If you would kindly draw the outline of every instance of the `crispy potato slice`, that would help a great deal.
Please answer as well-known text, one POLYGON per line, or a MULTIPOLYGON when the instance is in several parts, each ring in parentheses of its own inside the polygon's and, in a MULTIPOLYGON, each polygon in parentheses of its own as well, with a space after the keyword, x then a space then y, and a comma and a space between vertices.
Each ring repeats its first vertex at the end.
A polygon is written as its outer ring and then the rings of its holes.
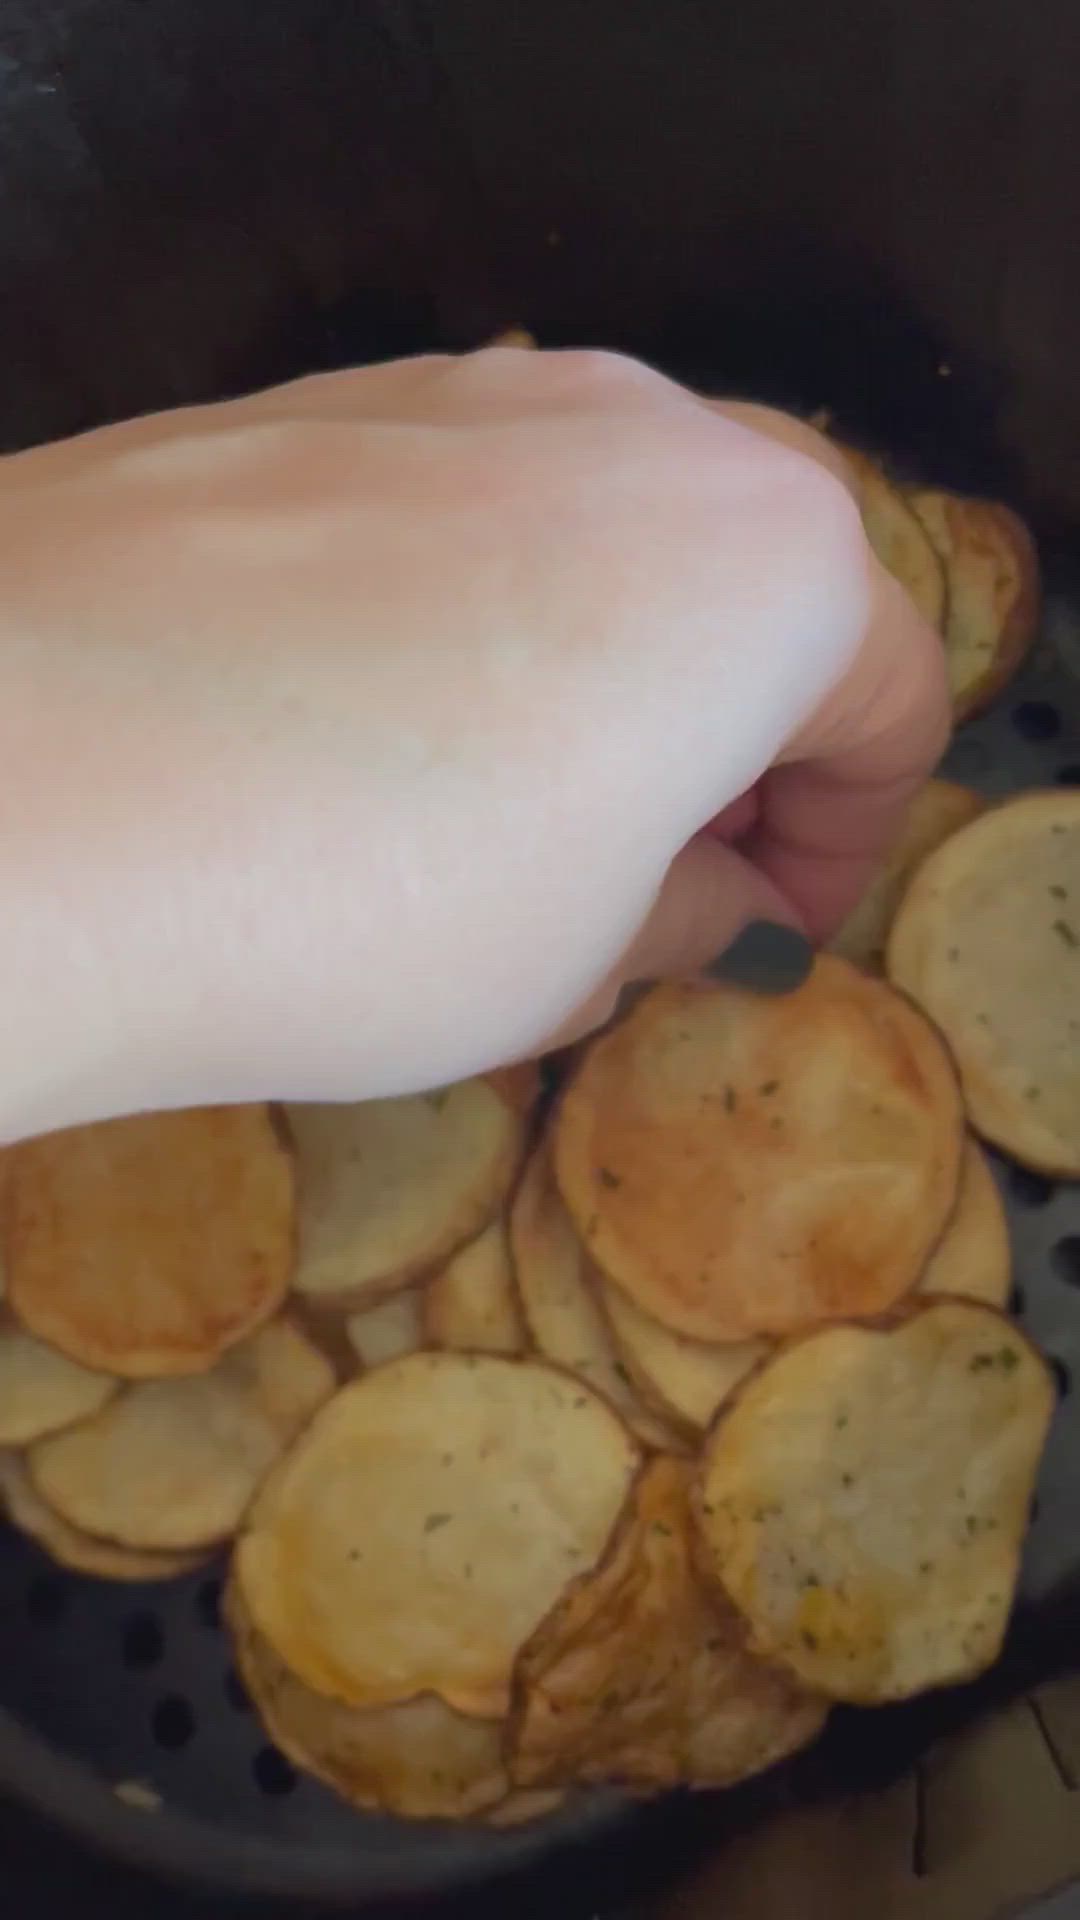
POLYGON ((941 1242, 931 1257, 920 1284, 918 1292, 965 1296, 1003 1310, 1011 1294, 1012 1262, 1008 1222, 1001 1196, 986 1158, 979 1146, 969 1138, 965 1144, 956 1206, 941 1242))
POLYGON ((8 1301, 28 1330, 91 1369, 132 1378, 199 1373, 276 1311, 288 1287, 295 1259, 295 1197, 293 1159, 268 1108, 248 1106, 143 1115, 70 1130, 21 1143, 8 1157, 5 1212, 8 1301))
POLYGON ((506 1198, 520 1157, 524 1121, 514 1103, 486 1079, 475 1079, 426 1095, 345 1105, 291 1106, 287 1113, 297 1144, 300 1174, 300 1256, 295 1282, 298 1292, 315 1303, 360 1308, 408 1284, 435 1267, 482 1230, 506 1198))
POLYGON ((804 988, 783 998, 707 983, 664 984, 643 997, 624 1021, 596 1040, 563 1097, 556 1130, 556 1169, 561 1190, 587 1249, 610 1279, 662 1324, 700 1340, 724 1342, 798 1329, 824 1318, 884 1310, 915 1285, 955 1203, 963 1131, 959 1092, 948 1055, 930 1026, 903 998, 834 957, 821 956, 804 988))
POLYGON ((347 1338, 357 1357, 366 1368, 372 1368, 419 1350, 425 1345, 422 1302, 416 1289, 406 1289, 347 1318, 345 1329, 347 1338))
POLYGON ((826 1713, 820 1701, 808 1699, 788 1677, 749 1656, 742 1626, 728 1608, 714 1609, 702 1592, 693 1566, 686 1463, 659 1456, 642 1468, 626 1514, 601 1564, 575 1582, 538 1628, 519 1656, 507 1748, 512 1776, 521 1786, 611 1781, 642 1789, 732 1784, 778 1759, 819 1732, 826 1713))
POLYGON ((618 1351, 648 1404, 657 1408, 663 1416, 697 1433, 707 1427, 722 1401, 769 1351, 766 1341, 749 1341, 726 1344, 705 1343, 670 1330, 640 1308, 612 1282, 600 1278, 601 1295, 618 1351))
POLYGON ((718 1417, 701 1461, 700 1530, 713 1575, 748 1623, 752 1648, 787 1665, 805 1685, 839 1701, 873 1705, 973 1677, 997 1659, 1011 1607, 1036 1472, 1055 1400, 1050 1370, 1024 1336, 1002 1315, 974 1301, 938 1299, 922 1303, 892 1324, 825 1327, 789 1345, 746 1381, 718 1417))
POLYGON ((549 1366, 488 1355, 425 1353, 393 1362, 350 1384, 317 1416, 307 1434, 266 1481, 236 1548, 235 1567, 243 1603, 258 1630, 305 1684, 354 1706, 386 1705, 429 1691, 464 1712, 497 1717, 507 1706, 512 1665, 518 1650, 570 1579, 597 1562, 617 1520, 639 1460, 638 1448, 612 1409, 579 1382, 549 1366))
POLYGON ((1011 680, 1029 652, 1038 629, 1040 594, 1038 558, 1031 536, 1022 521, 1004 506, 986 500, 963 498, 939 490, 915 489, 906 492, 908 504, 925 530, 944 566, 948 587, 948 610, 945 628, 946 660, 955 717, 960 721, 984 709, 1011 680))
POLYGON ((568 1369, 611 1402, 644 1445, 666 1449, 678 1445, 669 1423, 644 1405, 614 1347, 587 1256, 554 1181, 548 1144, 541 1142, 525 1171, 511 1210, 510 1237, 514 1270, 528 1334, 540 1354, 568 1369))
POLYGON ((509 328, 489 341, 489 346, 529 350, 536 350, 537 344, 532 334, 522 327, 509 328))
POLYGON ((525 1349, 525 1332, 513 1274, 506 1223, 501 1219, 494 1221, 481 1236, 457 1253, 426 1287, 422 1312, 426 1342, 448 1350, 519 1354, 525 1349))
POLYGON ((24 1330, 7 1312, 0 1308, 0 1447, 18 1447, 75 1423, 102 1408, 119 1390, 119 1382, 107 1374, 89 1371, 24 1330))
POLYGON ((939 848, 918 871, 902 904, 890 937, 887 956, 889 977, 928 1013, 944 1034, 958 1065, 969 1120, 979 1134, 1023 1163, 1052 1176, 1080 1176, 1080 791, 1058 789, 1025 794, 987 812, 939 848))
POLYGON ((254 1626, 235 1578, 227 1586, 224 1610, 232 1634, 241 1678, 272 1740, 298 1768, 320 1779, 355 1807, 423 1820, 476 1818, 505 1804, 510 1784, 502 1760, 502 1724, 459 1714, 429 1693, 390 1706, 354 1708, 312 1690, 292 1672, 254 1626))
POLYGON ((882 565, 903 586, 922 617, 940 633, 945 631, 947 612, 947 579, 944 564, 922 520, 874 459, 846 445, 842 450, 853 473, 867 540, 882 565))
POLYGON ((289 1321, 280 1317, 223 1357, 212 1371, 193 1378, 136 1383, 92 1418, 33 1444, 26 1456, 31 1479, 39 1495, 71 1525, 126 1546, 155 1551, 186 1550, 215 1544, 233 1534, 264 1475, 336 1387, 335 1373, 324 1355, 289 1321))
POLYGON ((550 1816, 562 1806, 566 1798, 564 1789, 519 1789, 511 1792, 503 1802, 485 1817, 485 1824, 495 1829, 504 1830, 531 1823, 550 1816))
POLYGON ((205 1562, 205 1552, 145 1552, 97 1538, 70 1525, 44 1502, 34 1487, 22 1458, 16 1452, 0 1452, 0 1510, 5 1511, 11 1524, 41 1547, 58 1565, 77 1574, 125 1582, 156 1582, 183 1576, 205 1562))
POLYGON ((985 809, 985 799, 967 787, 943 779, 932 779, 912 797, 899 835, 886 861, 830 945, 833 951, 870 971, 883 974, 885 967, 885 949, 890 926, 910 878, 924 859, 944 841, 985 809))

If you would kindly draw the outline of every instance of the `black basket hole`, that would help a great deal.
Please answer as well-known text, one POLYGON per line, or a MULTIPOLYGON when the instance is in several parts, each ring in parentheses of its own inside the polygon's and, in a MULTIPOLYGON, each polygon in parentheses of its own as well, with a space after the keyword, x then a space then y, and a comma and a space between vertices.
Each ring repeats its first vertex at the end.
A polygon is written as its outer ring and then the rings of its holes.
POLYGON ((220 1609, 223 1587, 220 1578, 209 1578, 200 1583, 196 1595, 196 1611, 199 1618, 208 1629, 216 1630, 221 1626, 220 1609))
POLYGON ((1021 1285, 1015 1285, 1011 1292, 1008 1304, 1008 1310, 1014 1317, 1021 1318, 1025 1314, 1027 1305, 1025 1291, 1021 1285))
POLYGON ((1080 763, 1069 763, 1059 768, 1055 776, 1057 784, 1071 787, 1080 786, 1080 763))
POLYGON ((122 1659, 124 1666, 133 1669, 147 1669, 157 1666, 164 1657, 166 1639, 157 1613, 147 1610, 132 1615, 124 1625, 122 1639, 122 1659))
POLYGON ((1034 743, 1048 741, 1057 737, 1062 731, 1062 717, 1056 706, 1046 700, 1027 700, 1014 707, 1011 715, 1014 728, 1021 737, 1034 743))
POLYGON ((190 1704, 182 1695, 164 1695, 154 1706, 151 1718, 151 1730, 154 1741, 159 1747, 169 1750, 178 1750, 186 1746, 194 1736, 196 1724, 194 1714, 190 1704))
POLYGON ((252 1705, 249 1696, 239 1675, 235 1668, 230 1667, 226 1671, 223 1684, 226 1700, 236 1712, 247 1713, 252 1712, 252 1705))
POLYGON ((1065 1361, 1060 1356, 1048 1355, 1048 1362, 1055 1381, 1059 1399, 1064 1400, 1071 1392, 1072 1381, 1071 1370, 1065 1361))
POLYGON ((1043 1176, 1019 1166, 1011 1166, 1008 1170, 1008 1179, 1010 1191, 1018 1203, 1033 1208, 1045 1206, 1052 1198, 1055 1190, 1054 1183, 1043 1176))
POLYGON ((296 1772, 286 1758, 273 1746, 265 1746, 256 1753, 252 1762, 252 1770, 256 1786, 263 1795, 270 1797, 281 1797, 292 1792, 297 1784, 296 1772))
POLYGON ((70 1597, 69 1586, 62 1576, 51 1573, 42 1573, 29 1581, 26 1591, 26 1609, 28 1617, 33 1624, 48 1628, 58 1623, 66 1612, 70 1597))
POLYGON ((1055 1243, 1051 1257, 1053 1269, 1060 1279, 1072 1286, 1080 1287, 1080 1235, 1065 1235, 1055 1243))

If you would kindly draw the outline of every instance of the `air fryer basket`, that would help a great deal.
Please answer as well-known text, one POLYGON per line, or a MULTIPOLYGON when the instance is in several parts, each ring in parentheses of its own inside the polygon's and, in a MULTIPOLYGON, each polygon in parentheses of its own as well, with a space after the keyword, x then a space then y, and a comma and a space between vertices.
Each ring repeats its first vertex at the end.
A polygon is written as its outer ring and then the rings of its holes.
MULTIPOLYGON (((1080 599, 1067 530, 1080 518, 1080 255, 1065 183, 1080 165, 1080 18, 1068 0, 829 0, 724 8, 700 0, 375 0, 359 9, 335 0, 220 1, 0 0, 0 447, 12 448, 107 419, 383 354, 471 344, 511 322, 532 324, 548 344, 585 341, 633 349, 700 383, 836 413, 843 426, 930 478, 1004 496, 1032 514, 1043 537, 1051 587, 1042 642, 1022 681, 954 743, 949 771, 991 792, 1080 780, 1080 599)), ((725 1858, 864 1787, 899 1782, 906 1797, 890 1838, 904 1887, 936 1885, 934 1740, 1001 1702, 1020 1703, 1064 1789, 1078 1784, 1080 1704, 1065 1723, 1043 1683, 1080 1665, 1080 1390, 1080 1192, 1000 1165, 1016 1249, 1017 1312, 1053 1357, 1062 1391, 1014 1628, 1002 1667, 977 1688, 876 1715, 840 1714, 822 1746, 790 1768, 724 1798, 677 1799, 645 1812, 590 1798, 538 1828, 500 1835, 407 1828, 356 1815, 291 1770, 263 1738, 240 1689, 217 1616, 218 1571, 152 1590, 106 1586, 58 1574, 18 1535, 0 1532, 0 1789, 120 1859, 211 1887, 338 1904, 441 1892, 526 1868, 567 1920, 588 1920, 608 1889, 637 1890, 709 1855, 716 1909, 726 1901, 725 1858)), ((798 1904, 778 1894, 787 1920, 843 1909, 827 1888, 811 1908, 803 1867, 798 1904)), ((1022 1890, 1033 1897, 1067 1869, 1032 1862, 1022 1890)), ((991 1920, 999 1890, 969 1912, 991 1920)), ((679 1915, 713 1913, 689 1895, 679 1915)))

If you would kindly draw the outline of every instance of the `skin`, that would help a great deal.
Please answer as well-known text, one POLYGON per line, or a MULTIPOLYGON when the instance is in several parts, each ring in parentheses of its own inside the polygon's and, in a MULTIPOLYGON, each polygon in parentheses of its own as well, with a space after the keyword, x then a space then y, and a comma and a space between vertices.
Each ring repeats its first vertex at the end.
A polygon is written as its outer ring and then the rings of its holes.
POLYGON ((422 1088, 534 1052, 606 1018, 623 983, 708 963, 750 919, 782 919, 824 937, 850 907, 946 737, 941 646, 869 555, 840 457, 807 427, 760 409, 704 403, 636 362, 596 353, 526 353, 506 348, 316 377, 240 401, 132 422, 0 461, 0 737, 6 801, 0 883, 7 909, 0 965, 3 1138, 137 1108, 234 1099, 367 1097, 422 1088))

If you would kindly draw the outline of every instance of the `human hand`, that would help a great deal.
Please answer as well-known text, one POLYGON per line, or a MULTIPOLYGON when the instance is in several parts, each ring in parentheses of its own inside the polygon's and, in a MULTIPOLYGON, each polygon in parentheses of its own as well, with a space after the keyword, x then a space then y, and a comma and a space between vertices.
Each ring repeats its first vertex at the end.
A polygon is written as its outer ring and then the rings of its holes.
POLYGON ((945 737, 940 647, 869 553, 835 456, 809 429, 753 409, 717 410, 633 362, 596 354, 528 354, 506 349, 317 377, 233 403, 144 420, 13 458, 0 466, 0 631, 10 836, 0 881, 15 904, 1 1000, 11 1133, 137 1106, 262 1097, 357 1098, 434 1084, 534 1051, 606 1017, 624 982, 708 963, 752 920, 789 921, 821 936, 842 918, 945 737))

